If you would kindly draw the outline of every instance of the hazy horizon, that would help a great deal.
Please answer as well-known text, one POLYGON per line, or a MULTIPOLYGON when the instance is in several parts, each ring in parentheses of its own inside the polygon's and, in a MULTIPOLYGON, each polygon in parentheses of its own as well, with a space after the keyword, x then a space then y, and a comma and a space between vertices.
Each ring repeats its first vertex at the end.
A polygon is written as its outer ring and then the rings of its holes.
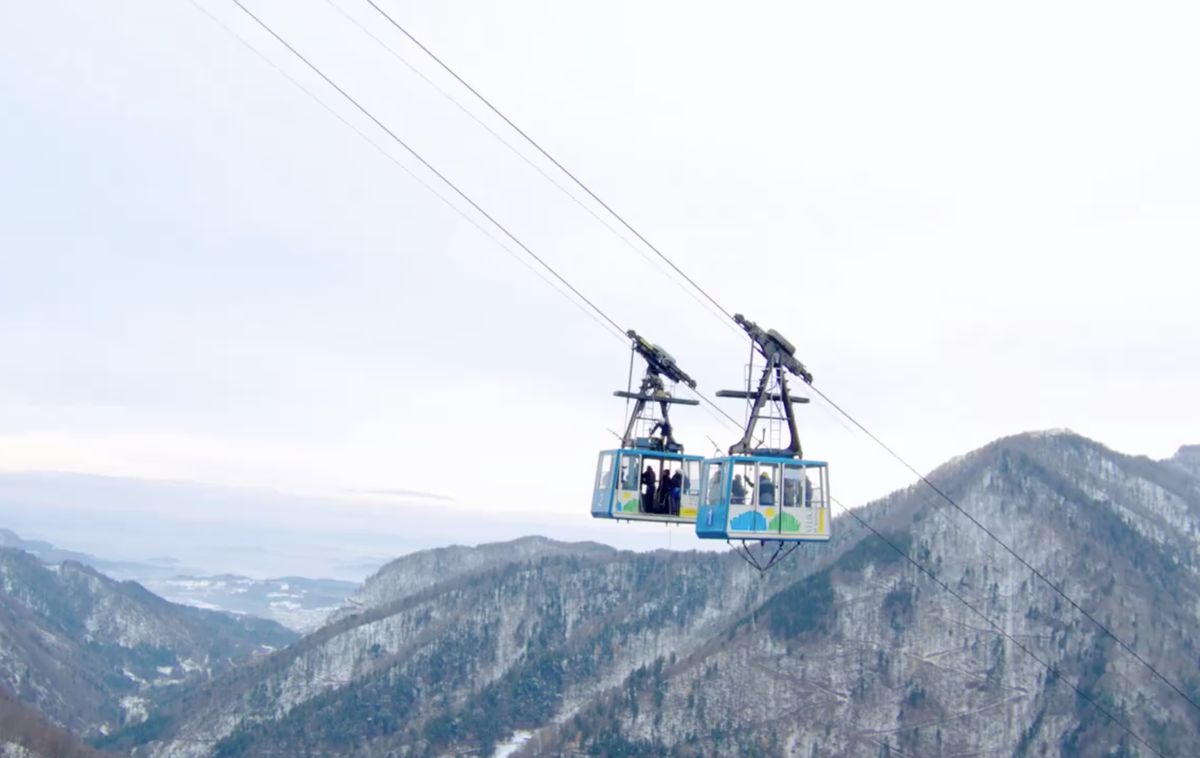
MULTIPOLYGON (((1165 458, 1200 433, 1200 404, 1189 401, 1200 381, 1200 309, 1194 305, 1200 209, 1200 99, 1186 96, 1200 63, 1195 6, 1016 2, 994 7, 935 2, 715 6, 669 0, 583 5, 540 0, 386 3, 382 6, 637 228, 723 306, 789 338, 822 391, 921 471, 1013 431, 1067 427, 1110 446, 1165 458)), ((275 64, 441 194, 454 193, 230 2, 69 1, 0 7, 0 463, 6 470, 59 470, 269 490, 344 494, 304 506, 331 530, 368 528, 370 508, 338 512, 350 492, 408 490, 453 499, 455 527, 412 527, 469 541, 554 526, 642 543, 667 536, 592 521, 586 512, 597 457, 622 422, 630 349, 509 254, 537 268, 511 241, 499 247, 256 55, 275 64)), ((254 11, 621 325, 667 348, 706 396, 743 385, 748 343, 728 321, 629 233, 612 234, 525 163, 530 160, 570 190, 570 182, 362 0, 255 0, 254 11), (519 158, 461 110, 460 105, 521 151, 519 158)), ((868 502, 910 482, 913 475, 817 397, 799 416, 805 453, 829 462, 832 495, 847 505, 868 502)), ((740 433, 704 407, 678 410, 675 431, 693 454, 728 448, 740 433)), ((157 506, 202 535, 209 503, 182 500, 157 506)), ((406 539, 396 530, 373 538, 370 554, 406 539)), ((267 536, 284 525, 252 516, 253 529, 267 536)), ((603 217, 602 208, 574 188, 571 195, 603 217)), ((291 555, 280 561, 333 561, 331 556, 291 555)), ((740 420, 738 401, 714 401, 740 420)), ((146 526, 145 543, 169 539, 146 526)), ((487 225, 457 198, 454 207, 487 225)))
POLYGON ((471 522, 468 529, 456 530, 453 522, 431 520, 428 504, 394 499, 347 499, 212 485, 65 472, 0 472, 0 524, 27 540, 45 540, 60 549, 83 552, 108 561, 146 562, 169 557, 179 563, 172 573, 239 574, 258 579, 277 578, 288 575, 361 581, 382 565, 406 554, 455 544, 477 545, 537 535, 568 542, 594 541, 621 549, 722 549, 726 546, 701 543, 690 529, 681 526, 619 525, 594 520, 586 512, 582 519, 555 517, 536 522, 536 511, 524 512, 516 521, 502 513, 482 514, 443 502, 435 505, 471 522))
MULTIPOLYGON (((23 538, 45 540, 60 549, 84 552, 104 560, 147 562, 168 557, 179 564, 169 571, 181 574, 239 574, 258 579, 298 576, 361 581, 388 562, 409 553, 453 545, 477 546, 534 535, 566 542, 595 542, 626 550, 725 550, 725 543, 700 540, 688 526, 620 524, 595 519, 586 513, 547 518, 536 511, 481 513, 431 493, 406 493, 407 497, 373 495, 356 498, 211 485, 197 482, 168 481, 57 471, 0 472, 0 527, 11 529, 23 538), (440 509, 455 515, 449 522, 429 518, 440 509), (471 520, 470 529, 453 529, 458 517, 471 520)), ((1118 452, 1136 456, 1144 453, 1108 446, 1118 452)))

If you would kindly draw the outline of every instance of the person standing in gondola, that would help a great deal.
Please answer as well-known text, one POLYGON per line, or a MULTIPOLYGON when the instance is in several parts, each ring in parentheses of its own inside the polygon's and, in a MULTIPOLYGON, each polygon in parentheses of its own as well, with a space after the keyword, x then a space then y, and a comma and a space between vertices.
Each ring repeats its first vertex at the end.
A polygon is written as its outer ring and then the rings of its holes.
POLYGON ((683 484, 683 474, 681 470, 676 470, 672 476, 671 481, 668 510, 670 515, 678 515, 679 511, 683 484))
POLYGON ((643 487, 642 496, 642 513, 654 513, 656 504, 655 500, 656 490, 656 476, 652 466, 648 465, 647 466, 641 477, 641 483, 643 487))
POLYGON ((759 505, 764 506, 773 506, 775 503, 775 486, 768 473, 764 471, 760 473, 760 479, 758 488, 759 500, 759 505))
POLYGON ((731 495, 730 502, 733 504, 744 504, 746 500, 747 490, 741 474, 735 474, 731 484, 731 495))

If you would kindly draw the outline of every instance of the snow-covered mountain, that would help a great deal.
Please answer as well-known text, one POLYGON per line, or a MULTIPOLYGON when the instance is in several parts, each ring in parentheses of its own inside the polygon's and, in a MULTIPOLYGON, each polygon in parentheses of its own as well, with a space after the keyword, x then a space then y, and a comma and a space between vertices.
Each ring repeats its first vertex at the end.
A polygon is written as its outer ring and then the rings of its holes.
POLYGON ((82 742, 77 736, 62 728, 51 723, 40 713, 18 700, 0 685, 0 758, 115 758, 110 754, 94 750, 82 742))
POLYGON ((172 602, 190 606, 250 615, 270 619, 300 633, 312 632, 326 622, 331 614, 343 606, 348 595, 359 587, 358 583, 332 579, 314 579, 303 577, 289 577, 261 580, 235 575, 179 576, 142 582, 148 589, 172 602))
MULTIPOLYGON (((849 516, 838 517, 832 544, 804 547, 763 577, 734 556, 699 552, 638 554, 539 540, 412 555, 381 568, 332 623, 283 651, 222 677, 204 692, 191 692, 160 711, 154 735, 126 735, 117 743, 156 758, 277 755, 370 756, 484 755, 519 730, 533 732, 517 755, 798 756, 1127 756, 1152 754, 1068 686, 1068 681, 1164 755, 1198 755, 1198 712, 986 535, 922 484, 896 493, 857 512, 946 587, 930 579, 849 516), (980 619, 950 589, 985 615, 980 619)), ((956 459, 930 475, 939 487, 1186 692, 1200 693, 1196 648, 1200 645, 1200 499, 1196 477, 1175 463, 1123 455, 1067 431, 1013 436, 956 459)))
POLYGON ((345 599, 343 605, 327 619, 332 623, 373 608, 403 600, 429 588, 467 575, 501 567, 514 562, 552 556, 614 556, 617 550, 598 543, 563 543, 543 537, 533 536, 502 543, 483 544, 477 547, 452 546, 419 552, 399 558, 387 564, 345 599))
POLYGON ((1197 477, 1200 477, 1200 445, 1186 445, 1180 447, 1174 456, 1168 461, 1171 463, 1197 477))
POLYGON ((274 622, 170 604, 134 582, 118 582, 85 565, 69 561, 47 566, 34 555, 11 548, 0 548, 0 682, 11 688, 22 701, 30 703, 55 722, 80 733, 93 735, 142 721, 150 704, 172 697, 176 691, 210 679, 294 641, 298 635, 274 622))
POLYGON ((114 579, 135 581, 168 601, 194 607, 250 615, 272 620, 301 633, 312 631, 327 621, 331 612, 340 608, 349 594, 361 585, 357 582, 301 577, 287 577, 276 579, 256 579, 234 574, 208 576, 179 574, 183 567, 178 561, 165 557, 150 561, 115 561, 80 552, 63 549, 43 540, 26 540, 11 530, 0 528, 0 546, 20 549, 51 565, 72 561, 91 567, 114 579))

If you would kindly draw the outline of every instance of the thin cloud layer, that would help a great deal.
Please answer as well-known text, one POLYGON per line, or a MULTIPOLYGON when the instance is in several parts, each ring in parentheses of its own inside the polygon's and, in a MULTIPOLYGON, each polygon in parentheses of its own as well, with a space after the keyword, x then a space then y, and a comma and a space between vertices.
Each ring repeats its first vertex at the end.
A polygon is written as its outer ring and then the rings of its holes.
MULTIPOLYGON (((385 7, 625 216, 725 306, 789 336, 823 390, 922 470, 1004 433, 1067 426, 1126 451, 1166 457, 1200 430, 1200 407, 1187 401, 1200 378, 1194 286, 1200 203, 1200 102, 1189 93, 1200 54, 1188 35, 1198 11, 1183 3, 1142 3, 1135 12, 1088 3, 1008 4, 1000 10, 946 3, 738 6, 650 2, 593 8, 533 1, 385 7)), ((482 514, 509 514, 524 533, 547 531, 550 517, 584 516, 597 453, 621 424, 628 349, 187 2, 73 3, 12 5, 0 13, 0 467, 157 477, 304 492, 409 489, 440 494, 482 514)), ((707 393, 743 385, 746 342, 660 272, 666 265, 633 251, 325 2, 263 1, 254 10, 621 324, 665 346, 707 393)), ((817 401, 801 412, 805 449, 830 462, 835 495, 855 505, 910 481, 909 473, 817 401)), ((225 0, 197 1, 441 193, 454 194, 225 0)), ((359 0, 334 0, 515 146, 521 141, 359 0)), ((739 435, 701 409, 685 409, 676 426, 690 453, 726 447, 739 435)))

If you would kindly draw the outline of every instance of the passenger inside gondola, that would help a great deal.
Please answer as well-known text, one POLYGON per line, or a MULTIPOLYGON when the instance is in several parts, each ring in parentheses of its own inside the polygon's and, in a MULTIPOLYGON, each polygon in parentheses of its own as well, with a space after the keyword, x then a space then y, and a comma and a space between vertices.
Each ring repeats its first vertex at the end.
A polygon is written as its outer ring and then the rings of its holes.
POLYGON ((659 484, 655 499, 648 511, 662 516, 671 512, 671 503, 673 498, 674 478, 675 474, 669 465, 664 465, 661 471, 659 484))
POLYGON ((783 500, 784 507, 793 507, 798 505, 799 499, 800 484, 798 478, 796 478, 798 472, 788 468, 785 472, 783 500))
POLYGON ((801 501, 801 493, 802 489, 801 478, 805 476, 804 469, 796 465, 785 465, 783 469, 783 505, 786 507, 796 507, 800 505, 801 501))
POLYGON ((731 495, 730 502, 733 504, 744 504, 747 491, 742 478, 741 474, 735 474, 731 484, 731 495))
POLYGON ((680 507, 680 503, 683 484, 683 474, 681 470, 677 470, 671 475, 668 505, 668 513, 671 515, 678 515, 680 507))
POLYGON ((715 504, 721 501, 722 480, 723 474, 723 468, 721 464, 713 464, 711 467, 711 475, 708 484, 706 504, 715 504))
POLYGON ((655 507, 657 490, 656 485, 656 475, 651 465, 647 465, 641 477, 642 490, 641 497, 641 510, 645 513, 654 513, 655 507))
POLYGON ((773 506, 775 498, 775 485, 767 471, 761 471, 760 476, 758 490, 760 506, 773 506))
POLYGON ((669 493, 670 483, 670 471, 660 463, 660 470, 657 472, 659 476, 659 483, 653 499, 647 503, 647 512, 656 514, 660 514, 665 511, 663 503, 669 493))

